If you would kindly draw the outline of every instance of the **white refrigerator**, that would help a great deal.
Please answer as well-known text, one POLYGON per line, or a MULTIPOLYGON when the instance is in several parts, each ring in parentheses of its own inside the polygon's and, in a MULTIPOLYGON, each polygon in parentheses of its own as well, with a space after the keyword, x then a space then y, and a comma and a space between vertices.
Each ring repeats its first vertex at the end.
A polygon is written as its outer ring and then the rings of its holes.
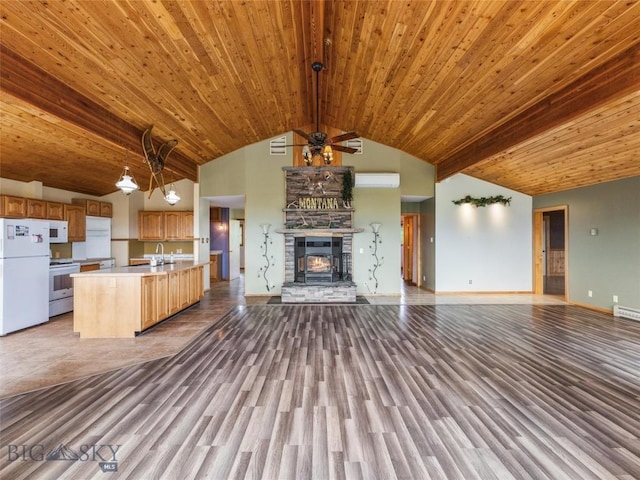
POLYGON ((25 219, 0 219, 0 335, 5 335, 9 333, 48 321, 49 293, 49 222, 45 220, 25 219))

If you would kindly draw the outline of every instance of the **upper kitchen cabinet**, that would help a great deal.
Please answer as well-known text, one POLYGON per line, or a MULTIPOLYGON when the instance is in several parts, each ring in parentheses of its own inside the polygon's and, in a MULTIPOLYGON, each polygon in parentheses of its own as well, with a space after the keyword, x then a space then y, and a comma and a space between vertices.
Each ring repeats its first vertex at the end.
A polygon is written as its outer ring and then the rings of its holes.
POLYGON ((193 211, 164 211, 164 228, 165 240, 188 240, 193 239, 193 211))
POLYGON ((138 226, 138 239, 142 241, 147 241, 164 240, 164 230, 163 211, 139 211, 138 226))
POLYGON ((222 209, 219 207, 211 207, 210 210, 210 222, 222 222, 222 209))
POLYGON ((27 198, 5 195, 0 195, 0 217, 7 218, 25 218, 27 211, 27 198))
POLYGON ((188 240, 193 240, 193 224, 194 216, 193 211, 139 211, 138 237, 139 241, 188 240))
POLYGON ((60 202, 54 202, 46 201, 47 214, 46 218, 52 220, 64 220, 64 204, 60 202))
POLYGON ((27 218, 43 219, 47 219, 47 202, 44 200, 27 198, 27 218))
POLYGON ((194 238, 194 215, 193 211, 184 211, 183 214, 183 229, 184 239, 191 240, 194 238))
POLYGON ((113 215, 113 208, 111 203, 107 202, 100 202, 100 216, 102 217, 106 217, 111 218, 113 215))
POLYGON ((107 202, 103 202, 96 200, 80 198, 73 198, 71 203, 83 206, 85 210, 85 214, 88 216, 93 216, 112 217, 112 204, 107 202))
POLYGON ((64 204, 64 218, 68 223, 68 241, 73 242, 86 241, 86 218, 85 209, 82 205, 64 204))

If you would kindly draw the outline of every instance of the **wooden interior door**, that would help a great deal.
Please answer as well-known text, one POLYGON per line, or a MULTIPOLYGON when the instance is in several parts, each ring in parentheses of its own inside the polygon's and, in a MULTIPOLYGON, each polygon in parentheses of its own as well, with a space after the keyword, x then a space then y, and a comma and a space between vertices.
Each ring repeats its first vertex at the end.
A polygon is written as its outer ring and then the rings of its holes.
POLYGON ((564 250, 560 259, 562 264, 554 266, 553 271, 561 271, 563 275, 564 287, 562 295, 566 299, 568 295, 569 272, 568 267, 568 206, 560 206, 533 210, 533 294, 545 294, 545 276, 549 273, 550 267, 548 263, 550 250, 550 239, 549 241, 550 229, 548 219, 545 219, 545 212, 549 212, 562 211, 564 218, 564 250))
POLYGON ((414 274, 414 246, 415 224, 415 217, 412 215, 403 216, 403 229, 404 235, 403 243, 404 247, 403 256, 403 281, 413 282, 414 274))
POLYGON ((533 281, 533 294, 543 294, 543 290, 544 286, 543 282, 544 274, 544 236, 543 211, 541 210, 534 211, 533 236, 533 262, 534 260, 533 269, 534 276, 533 281))

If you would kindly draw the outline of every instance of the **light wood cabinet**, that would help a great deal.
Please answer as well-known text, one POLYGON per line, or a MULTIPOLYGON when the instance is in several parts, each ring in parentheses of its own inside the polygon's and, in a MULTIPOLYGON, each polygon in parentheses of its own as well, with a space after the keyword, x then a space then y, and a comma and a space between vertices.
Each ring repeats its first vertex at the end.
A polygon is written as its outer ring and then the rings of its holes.
POLYGON ((179 281, 179 309, 183 309, 190 305, 190 287, 189 283, 190 279, 190 274, 188 270, 183 270, 178 273, 180 274, 179 281))
POLYGON ((164 229, 163 212, 159 211, 139 211, 138 232, 138 240, 145 241, 164 240, 164 229))
POLYGON ((164 230, 165 240, 186 240, 193 239, 193 211, 164 211, 164 230))
POLYGON ((111 203, 107 202, 102 202, 101 200, 100 205, 100 216, 103 217, 107 217, 111 218, 113 215, 113 207, 111 203))
POLYGON ((183 221, 183 239, 188 240, 192 240, 194 237, 194 215, 193 211, 182 211, 183 221))
POLYGON ((168 286, 169 284, 168 279, 168 275, 164 276, 156 276, 157 282, 157 322, 170 316, 169 309, 168 286))
POLYGON ((166 240, 175 240, 182 239, 183 229, 183 217, 182 212, 163 212, 164 230, 164 236, 166 240))
POLYGON ((64 215, 65 219, 68 223, 68 242, 77 242, 86 240, 86 219, 85 210, 81 205, 64 204, 64 215))
POLYGON ((7 218, 25 218, 27 211, 27 198, 5 195, 0 195, 0 217, 7 218))
POLYGON ((84 206, 86 216, 93 216, 112 217, 112 204, 108 202, 104 202, 92 199, 78 198, 72 198, 72 204, 84 206))
POLYGON ((190 275, 189 282, 189 303, 191 304, 195 303, 199 301, 201 297, 203 289, 203 266, 198 266, 200 267, 195 267, 189 271, 190 275))
POLYGON ((81 205, 84 209, 86 215, 91 216, 100 216, 100 203, 98 200, 79 198, 73 198, 71 202, 75 205, 81 205))
POLYGON ((46 218, 52 220, 64 220, 64 208, 63 203, 59 202, 53 202, 47 201, 46 204, 47 213, 46 214, 46 218))
POLYGON ((167 295, 168 299, 168 314, 171 315, 179 311, 180 309, 180 275, 178 271, 171 271, 168 275, 168 291, 167 295))
POLYGON ((221 280, 221 263, 219 254, 210 254, 210 282, 217 282, 221 280))
POLYGON ((155 324, 158 320, 157 297, 157 276, 148 276, 146 277, 142 277, 141 282, 141 327, 143 330, 155 324))
POLYGON ((152 267, 145 273, 133 273, 117 268, 95 272, 90 271, 72 274, 74 281, 74 331, 79 333, 81 338, 129 338, 199 301, 203 295, 203 265, 182 265, 176 264, 175 268, 152 267))
POLYGON ((47 209, 46 205, 46 201, 37 199, 33 199, 27 198, 27 218, 46 219, 47 209))
POLYGON ((139 241, 162 241, 193 240, 193 226, 194 216, 193 211, 139 211, 138 234, 139 241))
POLYGON ((80 272, 90 271, 99 270, 100 268, 100 264, 98 263, 93 263, 91 264, 84 264, 80 265, 80 272))

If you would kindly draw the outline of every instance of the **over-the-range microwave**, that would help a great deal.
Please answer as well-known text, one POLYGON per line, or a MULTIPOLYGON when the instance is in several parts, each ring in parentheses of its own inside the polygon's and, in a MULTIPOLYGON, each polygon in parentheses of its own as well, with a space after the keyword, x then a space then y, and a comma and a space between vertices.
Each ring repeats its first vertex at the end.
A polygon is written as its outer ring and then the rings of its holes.
POLYGON ((63 221, 53 220, 49 222, 49 233, 50 243, 68 243, 68 221, 63 221))

